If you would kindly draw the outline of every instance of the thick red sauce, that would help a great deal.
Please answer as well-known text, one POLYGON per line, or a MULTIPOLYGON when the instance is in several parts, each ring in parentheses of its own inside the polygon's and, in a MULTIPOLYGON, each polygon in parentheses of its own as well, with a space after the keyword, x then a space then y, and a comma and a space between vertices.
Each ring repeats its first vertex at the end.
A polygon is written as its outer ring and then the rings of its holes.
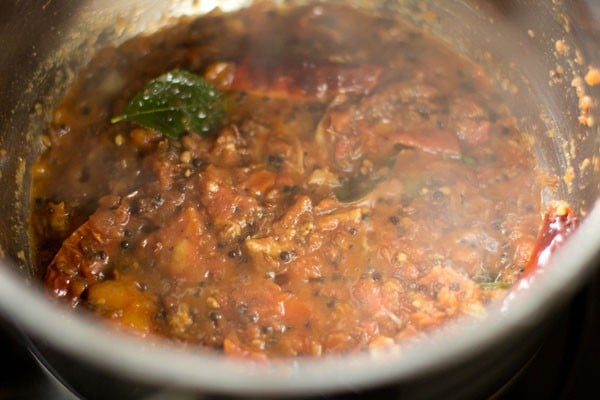
POLYGON ((371 16, 345 8, 317 5, 278 12, 255 8, 232 14, 208 16, 101 51, 81 72, 55 111, 46 136, 48 147, 33 169, 33 230, 40 265, 48 266, 44 282, 52 295, 137 332, 220 349, 229 354, 263 357, 311 355, 357 351, 414 338, 458 316, 484 317, 488 302, 501 297, 519 278, 532 255, 540 222, 539 190, 530 149, 491 83, 476 65, 412 27, 387 18, 371 16), (126 123, 109 123, 147 81, 176 67, 202 75, 227 94, 228 112, 221 127, 203 138, 191 132, 179 140, 126 123))

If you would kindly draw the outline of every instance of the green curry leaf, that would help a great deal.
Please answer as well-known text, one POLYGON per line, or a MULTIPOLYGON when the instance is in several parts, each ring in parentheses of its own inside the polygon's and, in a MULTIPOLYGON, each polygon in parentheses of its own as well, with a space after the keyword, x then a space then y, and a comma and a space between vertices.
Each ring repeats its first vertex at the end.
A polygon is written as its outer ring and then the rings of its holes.
POLYGON ((225 104, 223 94, 201 77, 190 72, 179 69, 175 69, 149 81, 143 89, 133 97, 124 110, 123 114, 112 118, 110 122, 115 123, 125 120, 132 122, 146 128, 152 129, 174 138, 180 138, 185 132, 192 132, 202 135, 206 134, 217 126, 225 115, 225 104))

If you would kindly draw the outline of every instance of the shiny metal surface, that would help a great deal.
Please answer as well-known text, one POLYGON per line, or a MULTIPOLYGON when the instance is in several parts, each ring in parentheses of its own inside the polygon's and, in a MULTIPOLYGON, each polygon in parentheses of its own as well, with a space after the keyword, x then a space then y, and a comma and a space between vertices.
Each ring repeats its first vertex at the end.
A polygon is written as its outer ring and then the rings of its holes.
MULTIPOLYGON (((600 251, 600 210, 593 208, 600 195, 600 172, 592 160, 600 155, 599 109, 591 110, 598 123, 588 128, 578 121, 580 95, 571 84, 574 78, 583 76, 600 51, 593 26, 578 22, 589 8, 580 2, 487 1, 425 2, 413 1, 353 1, 358 5, 404 16, 425 27, 484 65, 499 83, 518 118, 522 130, 532 136, 541 169, 560 178, 557 190, 545 190, 544 198, 565 197, 587 215, 584 224, 530 289, 521 293, 508 315, 494 309, 488 324, 480 325, 463 324, 457 334, 438 335, 429 343, 375 359, 367 355, 263 364, 241 362, 196 350, 176 348, 160 343, 143 342, 104 330, 92 320, 72 314, 48 302, 35 283, 29 261, 26 233, 28 168, 40 149, 39 135, 54 103, 72 78, 72 74, 98 47, 108 42, 118 42, 134 34, 168 22, 168 15, 209 11, 217 3, 231 10, 245 1, 122 1, 94 0, 86 1, 4 1, 0 7, 0 78, 0 186, 5 190, 0 191, 0 248, 4 257, 0 271, 0 309, 10 320, 30 333, 47 359, 77 361, 92 371, 98 368, 114 378, 117 374, 125 380, 198 392, 212 392, 232 394, 317 394, 359 389, 393 381, 412 394, 433 395, 475 380, 482 386, 503 375, 514 373, 536 346, 552 311, 568 300, 598 266, 594 262, 600 251), (568 52, 557 51, 557 39, 567 45, 568 52), (562 179, 570 169, 574 174, 573 183, 562 179), (437 18, 426 18, 430 3, 437 18), (551 79, 559 66, 563 78, 551 79), (481 365, 491 366, 489 371, 482 370, 481 365), (593 167, 584 167, 587 158, 593 167)), ((598 88, 585 87, 586 94, 599 101, 598 88)), ((454 392, 457 398, 470 393, 454 392)))

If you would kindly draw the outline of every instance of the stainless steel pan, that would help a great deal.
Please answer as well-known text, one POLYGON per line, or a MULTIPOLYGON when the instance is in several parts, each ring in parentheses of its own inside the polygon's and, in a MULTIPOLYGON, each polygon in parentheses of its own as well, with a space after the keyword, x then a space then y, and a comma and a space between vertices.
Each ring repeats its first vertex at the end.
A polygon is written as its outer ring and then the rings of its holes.
POLYGON ((173 16, 205 13, 218 4, 226 11, 246 5, 248 0, 192 1, 91 0, 86 2, 10 0, 0 5, 0 204, 0 309, 30 340, 32 350, 73 388, 86 397, 141 396, 151 393, 213 393, 235 395, 304 395, 351 391, 391 382, 397 385, 399 393, 423 398, 438 395, 454 399, 487 393, 526 362, 538 344, 552 318, 597 267, 600 250, 600 166, 600 113, 596 105, 587 111, 581 109, 582 95, 597 103, 600 99, 598 87, 572 85, 585 75, 590 65, 600 66, 600 42, 594 16, 599 7, 585 1, 401 1, 352 1, 355 6, 404 17, 432 32, 482 64, 497 81, 519 121, 520 128, 534 139, 536 156, 541 170, 559 179, 557 188, 544 190, 543 201, 558 198, 567 199, 583 216, 583 224, 529 288, 515 291, 508 312, 495 307, 484 324, 462 323, 426 342, 393 354, 344 356, 260 363, 233 360, 197 349, 172 347, 164 343, 151 343, 113 333, 94 321, 48 302, 35 278, 40 274, 31 267, 27 233, 29 168, 40 150, 39 138, 52 108, 81 65, 103 44, 117 43, 137 33, 168 24, 173 16), (436 18, 425 18, 427 11, 434 11, 436 18))

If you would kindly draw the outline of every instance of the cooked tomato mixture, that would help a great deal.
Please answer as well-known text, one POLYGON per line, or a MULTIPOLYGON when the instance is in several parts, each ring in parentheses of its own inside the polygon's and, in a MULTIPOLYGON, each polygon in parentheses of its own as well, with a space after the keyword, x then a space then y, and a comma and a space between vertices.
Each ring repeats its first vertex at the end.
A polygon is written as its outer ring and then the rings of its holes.
POLYGON ((140 334, 219 349, 227 354, 257 357, 315 356, 366 350, 417 338, 459 316, 484 317, 488 303, 503 296, 529 263, 540 224, 540 191, 529 146, 491 82, 476 65, 414 27, 386 17, 369 15, 348 8, 319 4, 287 9, 266 9, 263 5, 228 14, 212 14, 100 51, 80 73, 57 108, 43 138, 47 147, 32 170, 32 229, 39 263, 45 271, 44 281, 51 295, 140 334), (127 120, 111 121, 149 81, 172 70, 195 73, 223 95, 225 112, 220 122, 206 132, 186 131, 180 138, 127 120))

